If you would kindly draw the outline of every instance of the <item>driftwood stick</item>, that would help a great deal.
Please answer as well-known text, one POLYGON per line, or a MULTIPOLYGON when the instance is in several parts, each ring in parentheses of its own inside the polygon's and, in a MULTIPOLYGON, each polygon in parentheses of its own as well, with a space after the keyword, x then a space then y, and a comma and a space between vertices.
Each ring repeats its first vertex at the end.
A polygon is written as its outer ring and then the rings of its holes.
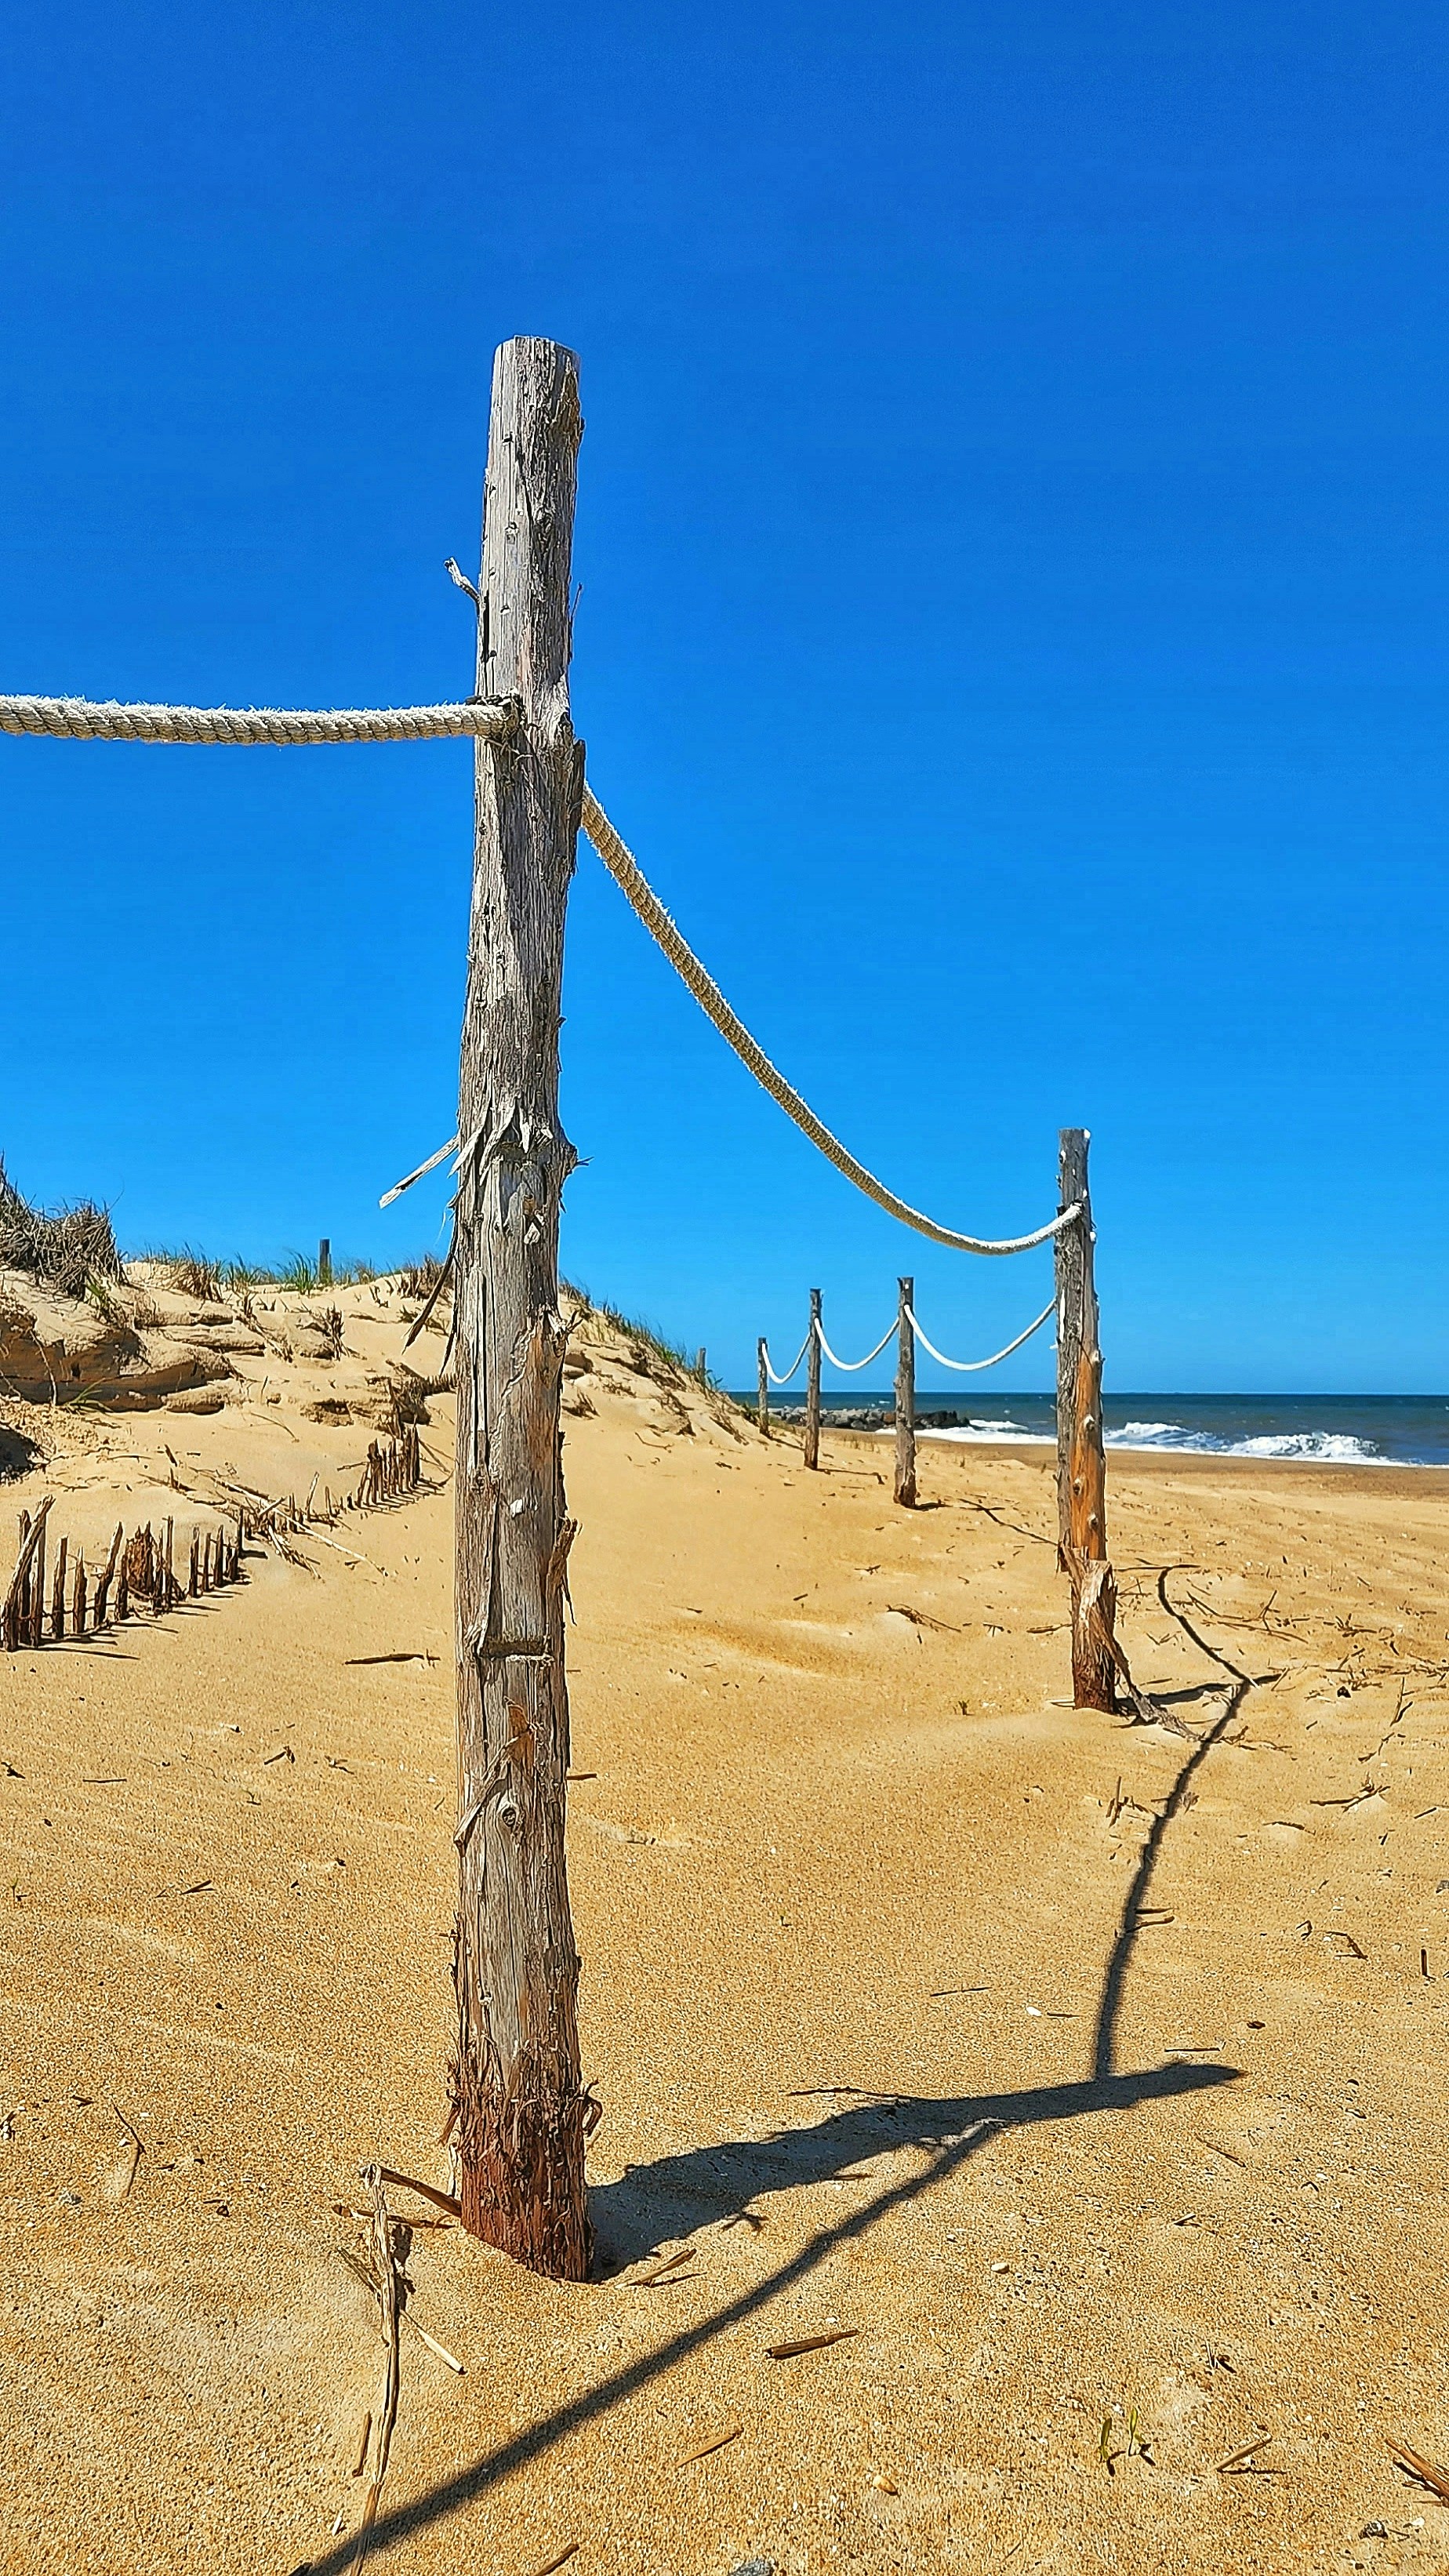
POLYGON ((46 1548, 48 1515, 42 1513, 38 1521, 30 1603, 30 1644, 38 1648, 43 1640, 44 1627, 46 1548))
POLYGON ((21 1643, 23 1623, 22 1612, 28 1605, 30 1567, 37 1548, 41 1545, 44 1527, 53 1498, 48 1496, 42 1499, 33 1522, 28 1512, 21 1512, 17 1560, 5 1606, 4 1619, 4 1636, 7 1649, 21 1643))
POLYGON ((111 1585, 116 1572, 124 1535, 123 1523, 117 1523, 106 1564, 97 1586, 92 1624, 98 1629, 104 1625, 107 1617, 111 1585))
POLYGON ((391 2220, 378 2168, 364 2167, 362 2177, 372 2193, 374 2217, 374 2272, 382 2314, 382 2330, 386 2351, 386 2374, 382 2407, 375 2424, 372 2469, 361 2521, 362 2538, 357 2563, 366 2555, 367 2537, 375 2521, 382 2484, 386 2473, 400 2395, 400 2341, 401 2295, 393 2244, 391 2220))

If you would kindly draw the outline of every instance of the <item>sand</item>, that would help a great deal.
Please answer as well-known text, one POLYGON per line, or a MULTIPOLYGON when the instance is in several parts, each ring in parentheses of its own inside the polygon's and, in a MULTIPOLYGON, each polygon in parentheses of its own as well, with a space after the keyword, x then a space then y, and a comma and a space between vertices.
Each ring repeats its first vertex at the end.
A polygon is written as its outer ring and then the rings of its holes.
MULTIPOLYGON (((795 2576, 839 2570, 1304 2570, 1449 2566, 1449 2511, 1392 2465, 1388 2438, 1449 2453, 1442 2091, 1449 1915, 1446 1478, 1113 1457, 1111 1531, 1135 1667, 1205 1738, 1201 1746, 1071 1708, 1049 1458, 923 1442, 921 1512, 893 1510, 879 1443, 827 1436, 823 1471, 647 1378, 598 1336, 566 1429, 574 1550, 572 1861, 585 2058, 604 2110, 590 2153, 600 2277, 574 2288, 539 2281, 445 2225, 415 2230, 410 2308, 462 2373, 404 2328, 401 2408, 369 2566, 532 2576, 576 2542, 579 2575, 706 2576, 760 2558, 795 2576), (841 2329, 842 2340, 787 2360, 768 2345, 841 2329)), ((447 1398, 431 1400, 429 1492, 345 1524, 301 1566, 255 1557, 247 1586, 101 1641, 0 1658, 5 1944, 3 2565, 30 2570, 336 2572, 353 2563, 363 2426, 384 2379, 374 2304, 339 2255, 363 2247, 367 2159, 444 2184, 452 1791, 447 1398)), ((293 1368, 268 1406, 257 1369, 222 1415, 57 1422, 47 1469, 3 1490, 6 1512, 52 1490, 56 1525, 94 1540, 116 1517, 195 1516, 219 1469, 271 1492, 345 1480, 370 1435, 302 1417, 328 1370, 293 1368)), ((349 1291, 346 1342, 380 1361, 402 1327, 349 1291)))

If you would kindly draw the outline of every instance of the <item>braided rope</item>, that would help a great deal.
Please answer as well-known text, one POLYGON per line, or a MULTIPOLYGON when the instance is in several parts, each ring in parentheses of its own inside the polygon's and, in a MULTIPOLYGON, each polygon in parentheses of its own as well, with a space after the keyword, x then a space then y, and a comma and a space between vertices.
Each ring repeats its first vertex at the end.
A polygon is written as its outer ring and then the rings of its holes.
POLYGON ((991 1368, 1023 1345, 1055 1313, 1056 1303, 1055 1297, 1026 1329, 1000 1350, 987 1358, 970 1362, 954 1360, 939 1352, 926 1336, 911 1308, 907 1307, 907 1315, 917 1341, 940 1365, 961 1373, 969 1373, 991 1368))
POLYGON ((811 1332, 807 1330, 807 1334, 789 1369, 782 1376, 776 1373, 770 1363, 767 1343, 762 1340, 760 1347, 767 1375, 774 1385, 782 1388, 794 1376, 810 1345, 811 1332))
POLYGON ((1063 1210, 1049 1223, 1019 1238, 997 1241, 980 1239, 949 1229, 909 1206, 876 1178, 840 1143, 771 1063, 729 1005, 647 883, 633 857, 585 783, 582 810, 583 829, 647 929, 710 1020, 769 1095, 841 1173, 885 1211, 923 1235, 947 1247, 987 1256, 1010 1255, 1029 1249, 1061 1233, 1080 1215, 1079 1203, 1063 1210))
POLYGON ((852 1363, 846 1363, 833 1352, 826 1338, 823 1328, 817 1319, 812 1326, 824 1357, 831 1365, 845 1373, 853 1373, 869 1365, 896 1335, 897 1325, 893 1322, 876 1346, 862 1359, 852 1363))
POLYGON ((472 701, 415 708, 305 711, 264 709, 193 708, 0 694, 0 733, 185 744, 274 745, 354 743, 464 736, 503 741, 517 731, 519 710, 515 701, 472 701))

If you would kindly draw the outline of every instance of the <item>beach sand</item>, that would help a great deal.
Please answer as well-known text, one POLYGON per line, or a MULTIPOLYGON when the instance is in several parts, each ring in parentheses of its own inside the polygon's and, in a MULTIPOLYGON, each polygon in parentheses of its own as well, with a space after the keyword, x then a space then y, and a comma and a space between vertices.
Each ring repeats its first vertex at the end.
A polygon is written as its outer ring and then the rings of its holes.
MULTIPOLYGON (((1449 1479, 1114 1455, 1110 1531, 1134 1669, 1204 1736, 1201 1746, 1072 1708, 1050 1456, 922 1443, 922 1511, 892 1508, 882 1443, 828 1434, 821 1474, 699 1396, 661 1388, 600 1332, 566 1426, 574 1547, 572 1871, 585 2069, 604 2106, 590 2161, 601 2278, 553 2286, 441 2225, 416 2228, 409 2313, 464 2366, 459 2375, 404 2325, 400 2414, 368 2566, 533 2576, 576 2542, 579 2575, 708 2576, 762 2558, 792 2576, 847 2570, 1307 2570, 1449 2566, 1449 2510, 1392 2465, 1389 2438, 1449 2455, 1443 2068, 1449 1965, 1449 1479), (839 2331, 841 2341, 777 2361, 768 2345, 839 2331)), ((364 2493, 354 2469, 384 2378, 375 2304, 339 2255, 365 2247, 359 2167, 372 2158, 445 2186, 453 1787, 447 1398, 423 1432, 433 1489, 304 1544, 308 1568, 254 1555, 248 1585, 101 1639, 0 1658, 7 2093, 2 2112, 6 2418, 0 2560, 27 2570, 342 2574, 364 2493)), ((3 1489, 7 1512, 52 1491, 55 1524, 94 1546, 117 1517, 214 1521, 215 1470, 271 1493, 346 1483, 370 1435, 302 1416, 329 1372, 255 1369, 222 1414, 58 1422, 47 1468, 3 1489)), ((402 1328, 346 1291, 347 1342, 382 1360, 402 1328)))

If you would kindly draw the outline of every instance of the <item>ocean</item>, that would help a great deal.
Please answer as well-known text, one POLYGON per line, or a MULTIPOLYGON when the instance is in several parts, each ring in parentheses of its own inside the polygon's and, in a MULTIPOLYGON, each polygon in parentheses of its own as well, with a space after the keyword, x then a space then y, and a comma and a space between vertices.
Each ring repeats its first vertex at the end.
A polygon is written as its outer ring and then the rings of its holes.
MULTIPOLYGON (((1449 1398, 1414 1396, 1165 1395, 1158 1393, 1104 1397, 1104 1439, 1108 1449, 1145 1450, 1356 1465, 1449 1465, 1449 1398)), ((917 1417, 941 1417, 920 1425, 923 1435, 973 1444, 1055 1440, 1054 1403, 1047 1394, 997 1394, 973 1407, 963 1403, 960 1392, 917 1388, 917 1417)), ((822 1417, 867 1415, 884 1429, 893 1409, 889 1391, 823 1393, 822 1417)), ((790 1402, 771 1406, 786 1418, 800 1414, 799 1402, 792 1388, 790 1402)), ((752 1392, 739 1399, 753 1405, 752 1392)))

